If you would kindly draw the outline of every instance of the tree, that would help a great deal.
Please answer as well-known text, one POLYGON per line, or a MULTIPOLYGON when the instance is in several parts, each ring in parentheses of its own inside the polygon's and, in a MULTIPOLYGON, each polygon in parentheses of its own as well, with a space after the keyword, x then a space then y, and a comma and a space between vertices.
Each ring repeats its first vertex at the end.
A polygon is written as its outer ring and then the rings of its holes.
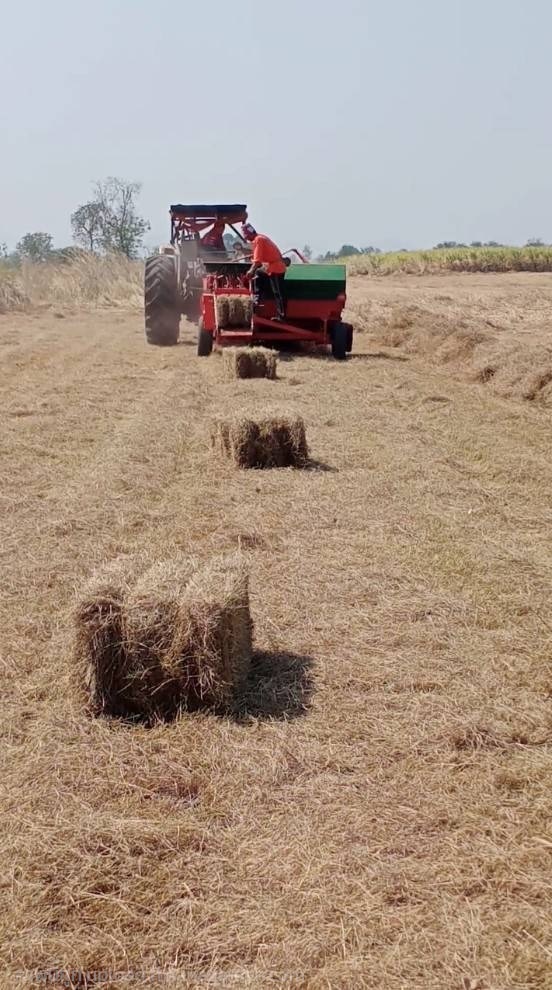
POLYGON ((102 213, 102 245, 106 251, 120 252, 131 258, 136 257, 139 253, 144 233, 150 229, 150 224, 136 213, 135 199, 141 190, 141 184, 110 177, 103 182, 95 183, 96 202, 100 205, 102 213))
POLYGON ((360 254, 360 252, 358 248, 352 245, 344 244, 337 253, 337 257, 343 257, 360 254))
POLYGON ((94 201, 84 204, 77 208, 71 216, 71 226, 75 243, 79 244, 92 252, 100 248, 102 244, 103 232, 103 213, 101 203, 94 201))
POLYGON ((232 233, 226 232, 223 236, 224 245, 227 252, 232 252, 236 246, 240 246, 243 243, 238 236, 232 233))
POLYGON ((5 242, 0 242, 0 259, 6 260, 9 256, 7 245, 5 242))
POLYGON ((529 238, 527 241, 526 246, 529 247, 539 247, 544 246, 543 242, 541 238, 529 238))
POLYGON ((307 244, 303 247, 301 254, 302 252, 303 256, 308 260, 306 261, 311 261, 313 256, 313 252, 311 246, 307 244))
POLYGON ((53 250, 53 239, 51 235, 43 232, 35 232, 33 233, 28 233, 20 240, 16 246, 16 252, 20 256, 34 262, 42 262, 48 259, 53 250))
POLYGON ((97 182, 94 187, 94 199, 80 206, 72 215, 71 220, 74 238, 77 243, 84 244, 91 250, 100 248, 107 252, 120 252, 131 258, 137 258, 140 254, 144 232, 150 229, 150 224, 138 215, 135 202, 141 188, 140 183, 130 182, 112 176, 101 182, 97 182))

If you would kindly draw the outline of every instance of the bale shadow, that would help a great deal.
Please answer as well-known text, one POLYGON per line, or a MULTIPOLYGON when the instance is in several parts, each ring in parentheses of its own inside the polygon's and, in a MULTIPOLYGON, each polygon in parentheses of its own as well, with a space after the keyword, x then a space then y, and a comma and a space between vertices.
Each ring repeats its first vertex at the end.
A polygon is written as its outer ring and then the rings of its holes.
POLYGON ((333 466, 321 461, 313 459, 309 459, 306 464, 303 470, 316 472, 333 473, 339 473, 339 469, 333 466))
MULTIPOLYGON (((199 713, 208 714, 244 725, 250 724, 251 720, 287 720, 304 716, 309 709, 314 689, 312 670, 314 662, 312 657, 283 651, 254 651, 249 674, 239 696, 231 706, 213 706, 204 704, 200 698, 189 697, 183 705, 174 704, 164 709, 160 707, 149 712, 134 710, 127 704, 115 706, 101 713, 101 717, 112 723, 130 729, 140 726, 146 729, 170 725, 189 715, 199 713)), ((96 718, 99 714, 85 706, 89 715, 96 718)))
POLYGON ((304 716, 309 709, 314 689, 314 681, 312 670, 314 661, 310 656, 274 651, 254 651, 250 673, 244 689, 229 715, 236 722, 245 724, 252 719, 268 720, 279 719, 284 720, 304 716))

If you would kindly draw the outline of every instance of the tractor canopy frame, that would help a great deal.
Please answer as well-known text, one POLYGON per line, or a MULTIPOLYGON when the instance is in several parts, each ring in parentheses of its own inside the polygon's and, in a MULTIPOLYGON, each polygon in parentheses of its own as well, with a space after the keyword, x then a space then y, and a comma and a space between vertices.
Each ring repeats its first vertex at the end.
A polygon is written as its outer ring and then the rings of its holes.
POLYGON ((198 241, 201 235, 206 233, 218 223, 223 223, 231 228, 238 237, 243 240, 235 225, 247 221, 247 208, 245 204, 193 205, 174 204, 170 206, 171 226, 171 244, 179 244, 185 241, 198 241))

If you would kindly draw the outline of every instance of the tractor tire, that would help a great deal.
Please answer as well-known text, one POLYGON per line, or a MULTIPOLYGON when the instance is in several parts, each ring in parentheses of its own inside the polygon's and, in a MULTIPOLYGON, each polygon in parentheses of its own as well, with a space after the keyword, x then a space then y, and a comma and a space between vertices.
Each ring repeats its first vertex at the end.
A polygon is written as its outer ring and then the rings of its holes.
POLYGON ((173 346, 178 343, 179 335, 180 311, 178 297, 178 288, 174 260, 168 255, 157 255, 147 259, 145 265, 145 289, 144 293, 145 315, 145 332, 147 342, 153 345, 162 346, 173 346))
POLYGON ((213 347, 213 338, 211 333, 204 329, 203 321, 200 317, 198 324, 198 337, 197 352, 198 356, 208 356, 211 354, 213 347))
POLYGON ((349 340, 348 325, 341 322, 338 322, 333 325, 331 339, 331 346, 332 356, 337 360, 345 360, 346 358, 349 340))

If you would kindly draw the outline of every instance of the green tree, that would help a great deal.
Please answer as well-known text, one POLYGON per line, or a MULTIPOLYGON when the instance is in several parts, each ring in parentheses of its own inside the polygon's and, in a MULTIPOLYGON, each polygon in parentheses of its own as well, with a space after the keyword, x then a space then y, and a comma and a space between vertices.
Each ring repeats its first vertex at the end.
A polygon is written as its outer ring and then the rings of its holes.
POLYGON ((360 254, 360 252, 358 248, 352 245, 344 244, 337 253, 337 257, 343 257, 360 254))
POLYGON ((303 247, 301 254, 302 252, 303 256, 308 260, 306 261, 311 261, 313 256, 313 252, 311 246, 307 244, 303 247))
POLYGON ((232 252, 235 247, 243 243, 238 236, 232 233, 226 232, 223 236, 224 245, 227 252, 232 252))
POLYGON ((102 245, 104 250, 123 253, 131 259, 139 255, 144 233, 150 229, 150 224, 137 214, 135 201, 141 189, 141 184, 111 177, 102 182, 95 183, 95 201, 100 205, 102 213, 102 245))
POLYGON ((103 211, 100 203, 93 201, 84 204, 77 208, 71 215, 71 226, 75 243, 87 249, 92 252, 100 248, 103 242, 103 211))
POLYGON ((91 250, 101 249, 107 252, 116 252, 124 254, 130 258, 140 257, 144 233, 150 229, 150 224, 137 213, 136 200, 142 184, 113 177, 95 183, 93 199, 79 207, 70 217, 75 241, 91 250))
POLYGON ((16 251, 19 256, 34 262, 43 262, 52 254, 53 248, 53 239, 51 235, 43 232, 28 233, 20 240, 16 246, 16 251))

